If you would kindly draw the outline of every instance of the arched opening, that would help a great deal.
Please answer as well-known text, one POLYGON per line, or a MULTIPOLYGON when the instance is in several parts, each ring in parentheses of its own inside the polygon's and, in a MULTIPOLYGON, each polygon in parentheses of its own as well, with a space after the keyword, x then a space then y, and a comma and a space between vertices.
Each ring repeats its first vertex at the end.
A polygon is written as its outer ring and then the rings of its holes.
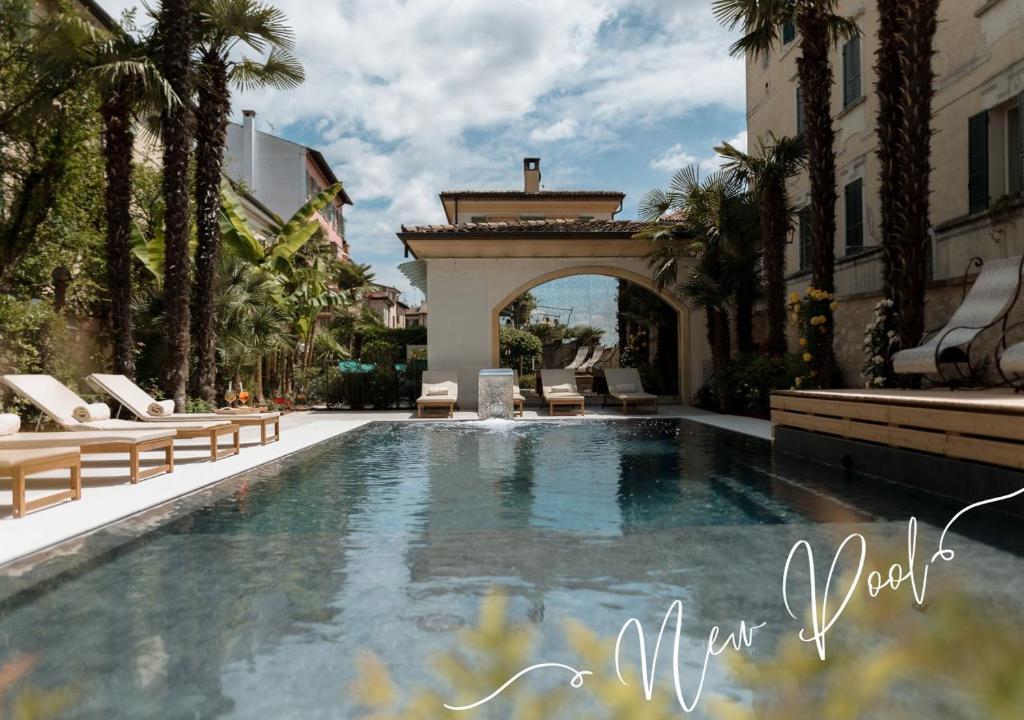
POLYGON ((522 285, 506 295, 492 310, 492 361, 495 366, 508 364, 510 343, 521 349, 528 344, 511 336, 510 328, 526 329, 541 340, 542 347, 535 367, 567 367, 576 362, 592 362, 577 375, 582 388, 603 392, 603 367, 638 367, 646 385, 658 394, 689 398, 691 391, 687 369, 689 365, 689 312, 678 299, 656 289, 649 278, 618 268, 602 266, 582 266, 545 273, 522 285), (506 351, 503 358, 501 336, 505 325, 506 351))

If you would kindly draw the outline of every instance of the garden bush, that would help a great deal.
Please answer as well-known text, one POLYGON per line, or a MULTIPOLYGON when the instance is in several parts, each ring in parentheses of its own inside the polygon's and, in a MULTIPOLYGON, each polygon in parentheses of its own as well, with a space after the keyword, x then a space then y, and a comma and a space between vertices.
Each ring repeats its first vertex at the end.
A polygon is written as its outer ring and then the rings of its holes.
POLYGON ((770 413, 770 395, 773 390, 791 389, 802 370, 801 358, 795 355, 775 356, 760 354, 736 355, 725 370, 722 386, 731 388, 728 410, 732 412, 748 413, 766 418, 770 413))

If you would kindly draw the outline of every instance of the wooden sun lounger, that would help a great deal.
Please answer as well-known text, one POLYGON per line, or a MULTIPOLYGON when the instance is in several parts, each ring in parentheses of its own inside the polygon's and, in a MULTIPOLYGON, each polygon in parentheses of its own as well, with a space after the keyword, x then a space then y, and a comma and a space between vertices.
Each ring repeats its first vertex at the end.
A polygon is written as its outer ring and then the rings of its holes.
POLYGON ((156 402, 150 395, 128 378, 122 375, 94 373, 86 378, 86 382, 98 391, 111 396, 142 422, 150 423, 156 426, 162 423, 177 422, 227 421, 243 427, 251 427, 256 426, 260 427, 261 445, 280 440, 281 434, 280 424, 281 412, 224 412, 200 413, 174 413, 158 416, 151 415, 147 409, 156 402), (268 438, 268 430, 271 426, 275 432, 268 438))
POLYGON ((549 412, 552 416, 559 415, 585 415, 585 398, 577 390, 575 374, 574 370, 558 369, 541 369, 541 386, 543 390, 544 401, 548 404, 549 412), (553 389, 560 386, 569 386, 570 392, 557 392, 553 389), (556 408, 565 408, 569 408, 570 412, 558 412, 556 408))
POLYGON ((22 518, 27 512, 70 500, 75 501, 81 499, 81 470, 79 450, 73 447, 54 447, 52 448, 21 449, 0 452, 0 475, 9 475, 12 479, 13 505, 13 517, 22 518), (26 502, 26 480, 28 476, 56 469, 68 469, 70 474, 69 489, 26 502))
POLYGON ((55 446, 78 446, 77 451, 81 454, 128 453, 129 459, 130 483, 135 484, 142 480, 159 474, 173 472, 174 465, 173 442, 177 432, 172 429, 160 430, 155 428, 151 431, 139 431, 101 432, 97 431, 29 432, 0 436, 0 450, 45 449, 55 446), (140 453, 149 451, 164 451, 164 463, 144 470, 140 466, 140 453))
POLYGON ((417 418, 427 417, 426 411, 439 409, 445 412, 445 417, 452 418, 458 401, 458 375, 455 371, 427 370, 422 374, 421 395, 417 400, 417 418), (431 386, 435 387, 444 385, 445 394, 430 394, 431 386))

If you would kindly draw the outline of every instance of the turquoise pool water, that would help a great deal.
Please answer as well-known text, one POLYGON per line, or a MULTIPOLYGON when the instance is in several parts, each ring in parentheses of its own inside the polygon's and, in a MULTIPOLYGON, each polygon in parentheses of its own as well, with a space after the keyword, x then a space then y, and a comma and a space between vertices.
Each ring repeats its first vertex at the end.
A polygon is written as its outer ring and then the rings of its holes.
MULTIPOLYGON (((686 673, 699 667, 709 626, 768 621, 755 652, 769 652, 771 638, 795 631, 780 602, 781 574, 787 551, 800 538, 831 545, 853 528, 874 538, 903 539, 910 514, 921 517, 923 546, 957 507, 817 466, 773 461, 768 442, 681 420, 592 422, 375 424, 92 536, 28 570, 0 574, 0 665, 18 656, 34 658, 33 670, 14 688, 69 689, 76 700, 63 718, 360 718, 349 688, 355 677, 353 656, 366 649, 382 659, 403 688, 425 686, 443 690, 428 660, 436 652, 454 646, 458 630, 475 622, 481 598, 494 587, 508 594, 511 618, 532 623, 540 635, 536 662, 566 659, 562 622, 574 617, 611 639, 630 616, 642 619, 652 633, 672 601, 684 601, 686 673)), ((1020 525, 988 514, 962 523, 957 566, 995 602, 1019 610, 1021 594, 1020 525)), ((704 694, 757 701, 722 668, 712 664, 704 694)), ((588 717, 582 709, 564 717, 588 717)))

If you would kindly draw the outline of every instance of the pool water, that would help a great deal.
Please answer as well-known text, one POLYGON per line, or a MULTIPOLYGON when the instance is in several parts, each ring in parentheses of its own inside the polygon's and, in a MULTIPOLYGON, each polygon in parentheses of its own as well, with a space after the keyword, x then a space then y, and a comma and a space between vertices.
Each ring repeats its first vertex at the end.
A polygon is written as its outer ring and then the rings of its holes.
MULTIPOLYGON (((765 441, 681 420, 636 421, 373 424, 72 544, 31 569, 0 574, 0 663, 25 654, 37 662, 21 686, 73 689, 75 701, 63 718, 360 718, 349 688, 356 677, 353 658, 364 649, 380 657, 403 687, 429 686, 442 691, 428 658, 456 644, 459 629, 474 624, 482 597, 496 587, 509 596, 509 615, 535 624, 541 639, 536 662, 564 659, 563 620, 574 617, 610 639, 630 616, 642 619, 652 633, 673 600, 684 601, 688 673, 699 666, 709 626, 766 621, 766 637, 795 631, 781 604, 781 571, 790 546, 800 538, 823 544, 826 565, 835 543, 853 529, 875 538, 904 539, 909 515, 921 517, 923 547, 959 507, 819 466, 774 460, 765 441)), ((991 514, 958 525, 958 567, 994 601, 1016 612, 1023 601, 1018 525, 991 514)), ((723 667, 711 667, 704 694, 751 699, 723 667)))

